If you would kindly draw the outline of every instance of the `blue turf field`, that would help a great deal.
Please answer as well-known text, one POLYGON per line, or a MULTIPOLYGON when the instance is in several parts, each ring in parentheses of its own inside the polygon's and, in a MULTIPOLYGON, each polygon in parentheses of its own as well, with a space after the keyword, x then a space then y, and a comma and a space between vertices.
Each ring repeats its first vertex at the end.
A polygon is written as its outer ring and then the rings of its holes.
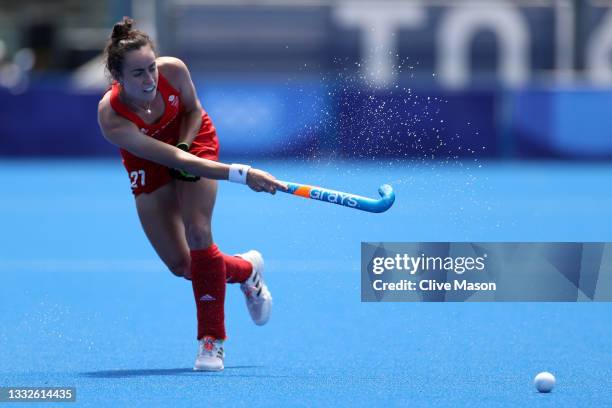
POLYGON ((468 304, 360 303, 360 241, 612 241, 612 164, 467 163, 406 165, 402 164, 253 163, 286 180, 312 183, 374 197, 379 184, 390 181, 396 188, 397 202, 389 212, 376 215, 280 194, 275 197, 252 193, 244 187, 222 183, 215 212, 214 237, 223 251, 233 253, 256 247, 266 256, 268 282, 275 299, 273 318, 265 328, 252 325, 237 286, 228 286, 226 371, 212 375, 190 371, 196 351, 194 303, 189 282, 173 277, 156 258, 139 227, 127 179, 119 161, 3 161, 0 166, 3 189, 0 204, 0 386, 76 386, 78 406, 270 406, 599 406, 612 405, 612 303, 474 303, 468 304), (552 394, 538 395, 530 384, 534 374, 545 369, 555 373, 558 383, 552 394))

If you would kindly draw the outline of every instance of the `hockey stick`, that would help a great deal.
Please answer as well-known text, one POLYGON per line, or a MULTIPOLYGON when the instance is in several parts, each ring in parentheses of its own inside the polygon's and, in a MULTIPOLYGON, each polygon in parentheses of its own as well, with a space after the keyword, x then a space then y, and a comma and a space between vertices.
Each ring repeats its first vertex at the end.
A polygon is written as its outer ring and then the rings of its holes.
POLYGON ((359 210, 375 213, 380 213, 389 209, 395 201, 395 194, 392 187, 387 184, 381 185, 378 190, 381 198, 374 199, 344 192, 337 191, 320 187, 282 181, 288 186, 288 190, 284 191, 280 189, 276 190, 306 198, 318 200, 336 204, 359 210))

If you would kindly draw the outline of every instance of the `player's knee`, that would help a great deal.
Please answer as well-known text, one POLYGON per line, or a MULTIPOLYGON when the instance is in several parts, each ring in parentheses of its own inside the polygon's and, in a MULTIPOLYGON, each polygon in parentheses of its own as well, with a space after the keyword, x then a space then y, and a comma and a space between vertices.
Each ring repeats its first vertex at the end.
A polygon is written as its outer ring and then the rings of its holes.
POLYGON ((210 222, 206 221, 199 222, 194 222, 186 223, 185 227, 186 233, 186 237, 190 248, 206 248, 212 244, 212 235, 210 222))
POLYGON ((167 265, 168 269, 177 277, 183 277, 190 278, 191 274, 190 267, 190 258, 185 258, 172 262, 167 265))

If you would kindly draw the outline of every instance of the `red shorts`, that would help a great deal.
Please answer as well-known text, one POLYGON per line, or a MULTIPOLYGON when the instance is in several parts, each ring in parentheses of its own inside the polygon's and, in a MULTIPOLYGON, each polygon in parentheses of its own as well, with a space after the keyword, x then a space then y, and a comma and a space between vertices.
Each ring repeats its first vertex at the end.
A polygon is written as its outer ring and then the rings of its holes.
MULTIPOLYGON (((132 193, 136 196, 142 193, 150 193, 165 185, 173 180, 167 167, 151 161, 143 159, 121 149, 121 153, 124 166, 127 170, 131 185, 132 193)), ((202 119, 202 124, 199 132, 191 145, 189 152, 201 158, 218 161, 219 151, 219 145, 215 127, 208 116, 204 115, 202 119)), ((170 141, 176 145, 178 138, 178 134, 175 140, 170 141)))

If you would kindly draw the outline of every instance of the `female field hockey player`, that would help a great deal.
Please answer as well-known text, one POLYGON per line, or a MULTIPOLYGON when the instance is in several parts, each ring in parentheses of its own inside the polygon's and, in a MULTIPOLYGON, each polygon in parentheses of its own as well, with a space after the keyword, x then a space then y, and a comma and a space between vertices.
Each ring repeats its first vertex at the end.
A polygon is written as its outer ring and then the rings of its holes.
POLYGON ((225 338, 224 306, 226 283, 240 283, 251 318, 258 325, 266 324, 271 313, 272 297, 263 279, 263 259, 259 252, 252 250, 237 256, 229 256, 221 252, 212 240, 211 221, 217 190, 217 180, 226 180, 247 184, 253 191, 273 193, 287 187, 266 172, 238 164, 229 165, 218 162, 219 147, 215 127, 199 102, 187 67, 181 60, 170 57, 157 57, 154 46, 147 34, 132 28, 133 21, 127 17, 115 25, 105 50, 106 67, 112 78, 111 86, 99 103, 98 120, 104 137, 119 148, 130 182, 142 228, 158 255, 173 274, 191 280, 196 304, 199 347, 194 370, 218 371, 224 368, 223 342, 225 338))

